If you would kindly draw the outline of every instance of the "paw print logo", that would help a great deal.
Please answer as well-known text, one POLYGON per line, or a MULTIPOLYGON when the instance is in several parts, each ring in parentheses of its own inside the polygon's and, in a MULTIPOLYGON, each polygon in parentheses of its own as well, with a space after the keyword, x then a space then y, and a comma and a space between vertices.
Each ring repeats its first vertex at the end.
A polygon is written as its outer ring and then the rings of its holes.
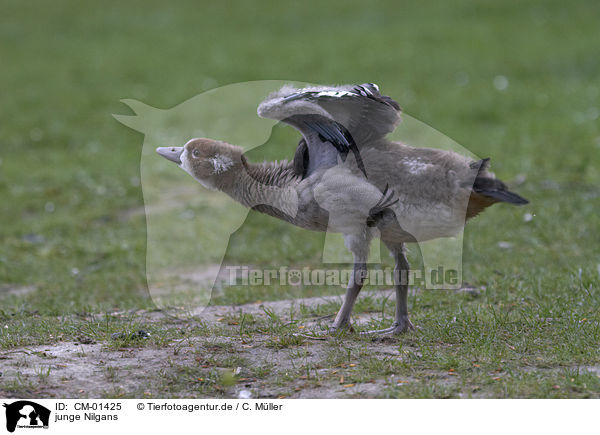
POLYGON ((302 275, 300 271, 298 270, 290 270, 288 273, 288 278, 287 280, 289 285, 297 286, 301 284, 302 280, 302 275))

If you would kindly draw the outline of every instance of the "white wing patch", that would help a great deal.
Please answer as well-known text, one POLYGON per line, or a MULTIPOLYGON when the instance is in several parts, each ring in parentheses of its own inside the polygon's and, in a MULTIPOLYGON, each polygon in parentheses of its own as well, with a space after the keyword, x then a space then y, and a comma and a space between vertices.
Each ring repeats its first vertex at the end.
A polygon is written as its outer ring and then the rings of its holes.
POLYGON ((219 174, 228 170, 233 164, 232 159, 227 156, 221 154, 217 154, 213 157, 208 159, 213 166, 215 174, 219 174))
POLYGON ((402 159, 402 163, 404 167, 410 174, 415 175, 420 174, 424 172, 428 169, 434 167, 434 165, 430 163, 427 163, 418 158, 414 159, 402 159))
POLYGON ((317 91, 311 88, 303 88, 297 92, 287 96, 283 97, 281 101, 286 103, 292 101, 302 99, 313 99, 321 97, 326 97, 339 98, 347 96, 357 97, 357 95, 348 91, 342 90, 327 90, 317 91))
POLYGON ((321 97, 323 96, 328 97, 332 97, 337 98, 347 96, 356 96, 356 95, 350 92, 345 91, 341 91, 327 90, 328 91, 323 91, 316 93, 316 96, 321 97))

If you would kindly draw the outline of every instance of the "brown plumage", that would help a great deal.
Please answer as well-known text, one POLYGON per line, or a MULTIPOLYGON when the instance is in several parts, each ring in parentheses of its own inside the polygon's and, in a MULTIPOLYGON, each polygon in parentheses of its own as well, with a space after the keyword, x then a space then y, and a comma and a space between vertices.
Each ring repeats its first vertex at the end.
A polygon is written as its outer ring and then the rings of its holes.
POLYGON ((469 219, 475 217, 483 211, 488 207, 500 201, 474 192, 470 196, 467 209, 466 217, 469 219))

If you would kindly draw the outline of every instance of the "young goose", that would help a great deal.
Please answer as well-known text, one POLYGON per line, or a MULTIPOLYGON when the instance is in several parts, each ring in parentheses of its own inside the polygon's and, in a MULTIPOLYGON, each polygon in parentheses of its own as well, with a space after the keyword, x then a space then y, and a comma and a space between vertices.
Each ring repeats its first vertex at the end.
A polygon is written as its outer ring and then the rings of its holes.
POLYGON ((396 102, 380 93, 376 84, 296 89, 287 86, 268 96, 258 107, 258 116, 279 120, 298 129, 303 137, 298 146, 293 161, 254 164, 247 161, 239 147, 211 139, 192 139, 182 147, 163 147, 156 149, 159 154, 177 164, 207 188, 220 190, 246 206, 309 230, 341 232, 354 258, 354 272, 347 287, 346 296, 333 324, 333 329, 351 328, 350 315, 366 275, 369 244, 373 237, 379 236, 395 258, 396 302, 395 321, 390 328, 373 332, 398 334, 414 328, 408 317, 406 278, 409 268, 404 249, 404 243, 454 236, 462 230, 466 221, 494 203, 526 204, 527 200, 512 192, 488 170, 489 159, 473 161, 454 152, 428 148, 415 148, 385 139, 400 120, 400 108, 396 102))

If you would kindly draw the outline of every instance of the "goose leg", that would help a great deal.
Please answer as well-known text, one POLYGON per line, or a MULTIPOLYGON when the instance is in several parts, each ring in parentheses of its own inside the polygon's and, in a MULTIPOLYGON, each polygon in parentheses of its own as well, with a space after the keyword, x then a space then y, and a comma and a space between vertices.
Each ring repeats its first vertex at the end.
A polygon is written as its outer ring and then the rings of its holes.
POLYGON ((366 262, 357 262, 355 257, 355 262, 353 268, 353 272, 348 285, 344 301, 334 321, 332 328, 335 331, 345 329, 351 331, 353 331, 350 321, 351 313, 356 300, 366 278, 367 268, 366 262))
POLYGON ((332 328, 334 331, 342 329, 353 331, 350 321, 351 313, 359 293, 367 276, 367 263, 371 233, 370 231, 366 231, 360 236, 347 235, 343 238, 346 246, 353 254, 354 260, 352 277, 350 277, 344 301, 333 323, 332 328))
POLYGON ((409 264, 402 245, 398 248, 391 249, 393 255, 395 260, 394 278, 395 282, 396 301, 395 320, 391 327, 380 330, 367 331, 362 334, 400 334, 415 329, 408 317, 407 297, 408 295, 408 282, 409 264))

